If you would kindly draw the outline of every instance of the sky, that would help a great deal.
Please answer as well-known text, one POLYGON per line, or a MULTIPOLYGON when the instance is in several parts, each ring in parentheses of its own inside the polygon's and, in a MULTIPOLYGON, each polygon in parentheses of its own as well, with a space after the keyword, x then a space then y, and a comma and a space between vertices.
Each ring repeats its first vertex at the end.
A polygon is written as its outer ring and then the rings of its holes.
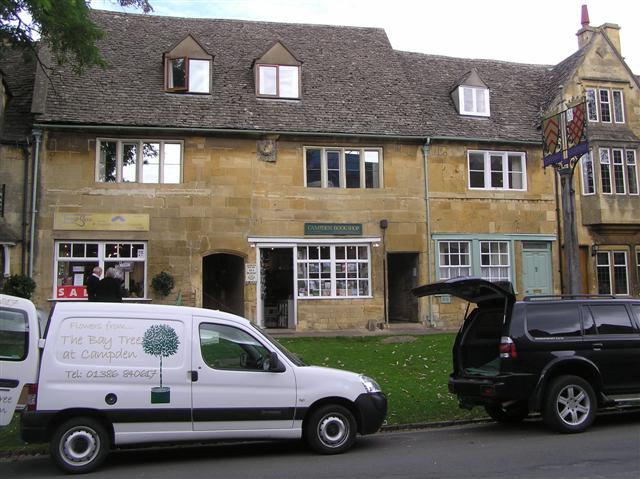
MULTIPOLYGON (((577 50, 576 32, 580 29, 581 5, 588 4, 591 27, 613 22, 620 26, 621 49, 627 63, 635 73, 640 75, 640 0, 379 0, 149 0, 156 15, 339 25, 377 27, 384 28, 393 47, 400 50, 465 58, 477 58, 539 64, 556 64, 577 50)), ((91 0, 92 8, 123 11, 115 0, 91 0)))

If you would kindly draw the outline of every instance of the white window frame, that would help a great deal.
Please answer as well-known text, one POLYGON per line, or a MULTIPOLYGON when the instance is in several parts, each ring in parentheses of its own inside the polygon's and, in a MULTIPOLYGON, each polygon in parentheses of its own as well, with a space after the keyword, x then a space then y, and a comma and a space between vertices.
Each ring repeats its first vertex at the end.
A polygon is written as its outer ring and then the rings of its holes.
POLYGON ((298 65, 285 65, 261 63, 256 65, 255 73, 256 95, 262 98, 300 99, 301 95, 301 67, 298 65), (297 85, 297 92, 295 96, 285 96, 281 94, 281 89, 280 72, 281 68, 290 68, 298 70, 296 79, 297 85), (276 89, 275 94, 262 92, 262 83, 260 80, 260 70, 263 68, 274 68, 276 73, 275 84, 276 89))
POLYGON ((638 183, 638 175, 636 153, 635 149, 627 149, 623 152, 625 153, 624 159, 625 163, 625 171, 627 179, 628 195, 640 195, 640 186, 638 183), (635 193, 631 187, 631 178, 635 179, 635 193))
POLYGON ((626 123, 625 122, 624 101, 624 97, 623 90, 617 89, 612 89, 611 92, 612 116, 614 122, 620 124, 626 123), (620 110, 622 117, 619 121, 616 117, 616 103, 619 103, 620 107, 620 110), (620 100, 616 101, 616 94, 619 94, 619 99, 620 100))
POLYGON ((587 108, 587 117, 589 122, 599 122, 598 103, 598 94, 596 88, 585 88, 585 96, 587 108), (594 96, 590 99, 589 95, 591 94, 594 96), (591 117, 593 113, 594 118, 591 117))
POLYGON ((596 275, 598 290, 598 294, 612 294, 613 288, 612 282, 611 261, 610 255, 608 251, 598 251, 596 254, 596 275), (608 291, 601 290, 601 279, 599 274, 600 270, 606 270, 607 277, 608 281, 608 291), (606 262, 602 262, 601 259, 606 259, 606 262))
POLYGON ((612 123, 613 116, 610 90, 608 89, 598 89, 598 104, 600 112, 600 118, 602 123, 612 123), (607 105, 609 114, 609 120, 604 120, 603 109, 603 105, 607 105), (606 101, 603 101, 602 93, 606 93, 606 101))
POLYGON ((131 184, 179 184, 183 182, 184 154, 184 141, 178 140, 138 139, 105 138, 96 138, 95 182, 100 183, 114 183, 105 181, 100 178, 101 144, 108 142, 116 143, 116 183, 131 184), (147 143, 157 143, 160 145, 158 182, 143 182, 142 154, 143 150, 143 145, 147 143), (164 173, 165 165, 165 150, 164 146, 168 144, 175 144, 180 145, 180 154, 179 177, 178 182, 165 183, 164 173), (129 145, 134 143, 137 147, 136 174, 136 182, 131 182, 123 181, 123 157, 124 145, 129 145))
POLYGON ((528 187, 527 180, 527 156, 525 152, 499 151, 467 150, 467 185, 470 190, 516 191, 527 191, 528 187), (477 187, 471 186, 471 179, 470 158, 471 154, 484 154, 484 187, 477 187), (509 173, 509 156, 520 156, 522 164, 522 188, 510 188, 511 183, 509 173), (501 156, 502 160, 502 175, 503 187, 498 187, 486 186, 491 184, 492 175, 491 164, 491 157, 501 156))
MULTIPOLYGON (((144 300, 148 298, 148 291, 147 287, 148 279, 148 242, 144 240, 68 240, 63 239, 54 241, 53 289, 52 294, 52 298, 58 301, 64 301, 68 299, 57 297, 57 289, 58 267, 59 263, 70 262, 86 262, 97 263, 104 271, 105 262, 114 262, 121 258, 122 262, 140 262, 144 263, 143 298, 137 297, 134 300, 144 300), (116 244, 143 245, 143 255, 138 257, 106 257, 106 244, 116 244), (97 256, 60 256, 60 244, 70 244, 72 249, 74 244, 82 244, 86 246, 90 244, 97 245, 97 256)), ((128 300, 128 298, 123 298, 123 300, 128 300)))
POLYGON ((490 92, 488 88, 461 85, 458 88, 460 111, 460 115, 466 115, 488 117, 490 116, 490 92), (472 92, 472 99, 473 105, 472 110, 465 110, 464 93, 466 89, 472 92), (485 112, 478 111, 478 91, 482 91, 484 94, 484 99, 483 103, 485 112))
POLYGON ((611 163, 611 154, 609 148, 599 148, 599 161, 601 182, 600 183, 602 194, 609 195, 613 194, 612 174, 611 163), (603 173, 603 166, 606 165, 606 169, 608 173, 609 180, 608 183, 609 190, 607 193, 604 188, 605 184, 605 176, 603 173), (606 161, 604 161, 603 153, 606 153, 606 161))
POLYGON ((588 153, 584 154, 580 162, 582 185, 582 192, 583 196, 595 195, 596 191, 596 180, 593 159, 592 153, 590 150, 588 153), (591 184, 591 189, 588 188, 590 178, 591 184), (589 164, 590 172, 587 167, 589 164))
POLYGON ((626 168, 626 159, 623 148, 611 148, 612 181, 613 185, 613 192, 617 195, 622 195, 626 194, 626 176, 625 172, 626 168), (617 187, 621 184, 621 190, 617 187), (621 183, 617 182, 621 179, 621 183))
POLYGON ((311 188, 332 189, 337 188, 341 189, 368 190, 378 190, 384 188, 383 173, 383 149, 378 147, 363 147, 365 148, 307 146, 303 148, 303 160, 304 182, 305 187, 311 188), (347 188, 346 183, 346 159, 345 152, 358 151, 360 156, 360 186, 357 188, 347 188), (307 151, 320 150, 321 166, 321 184, 319 187, 315 186, 309 186, 307 176, 307 151), (376 152, 378 155, 378 187, 366 187, 366 152, 376 152), (339 169, 339 186, 328 187, 328 167, 327 152, 340 152, 339 169))
POLYGON ((481 277, 489 281, 511 281, 512 274, 511 271, 511 259, 510 242, 502 240, 482 240, 480 243, 480 247, 481 277), (507 273, 506 277, 502 276, 494 277, 483 273, 482 269, 506 269, 507 273), (497 246, 500 247, 502 245, 506 246, 506 252, 492 250, 493 246, 497 246), (485 253, 482 250, 483 245, 489 245, 490 251, 485 253), (484 265, 482 262, 483 258, 489 258, 489 264, 484 265), (498 263, 493 263, 497 256, 498 263), (506 263, 503 262, 506 257, 506 263))
POLYGON ((442 240, 438 242, 438 274, 440 279, 447 279, 459 276, 471 276, 472 271, 471 250, 471 242, 462 240, 442 240), (457 252, 452 252, 451 248, 454 243, 457 247, 457 252), (465 268, 468 274, 452 274, 452 272, 462 273, 465 268), (465 247, 467 251, 462 251, 465 247), (452 264, 456 262, 457 260, 458 264, 452 264), (463 262, 466 258, 467 262, 463 262))
POLYGON ((372 267, 371 256, 371 243, 343 243, 337 242, 332 244, 322 243, 313 243, 296 245, 293 252, 295 265, 294 272, 295 295, 297 300, 340 299, 363 299, 372 297, 372 282, 371 271, 372 267), (359 294, 359 287, 355 288, 358 292, 355 296, 350 294, 347 287, 344 295, 340 294, 336 284, 342 281, 351 281, 357 282, 366 281, 367 285, 367 292, 363 295, 359 294), (299 258, 299 249, 317 248, 329 247, 329 258, 323 259, 317 259, 303 258, 299 258), (342 263, 355 264, 358 271, 358 276, 354 278, 338 278, 337 265, 342 263), (310 279, 309 274, 310 264, 317 264, 321 271, 322 263, 330 264, 329 278, 310 279), (351 259, 337 259, 336 248, 344 248, 354 247, 358 253, 358 257, 351 259), (310 288, 300 288, 301 283, 309 284, 312 280, 320 282, 317 296, 310 295, 310 288), (307 265, 307 276, 299 277, 298 273, 299 265, 307 265), (359 277, 360 264, 367 264, 367 277, 359 277), (367 252, 367 259, 359 258, 359 248, 365 248, 367 252), (331 285, 329 289, 324 288, 327 294, 323 295, 323 280, 331 285), (301 294, 302 290, 307 293, 301 294))

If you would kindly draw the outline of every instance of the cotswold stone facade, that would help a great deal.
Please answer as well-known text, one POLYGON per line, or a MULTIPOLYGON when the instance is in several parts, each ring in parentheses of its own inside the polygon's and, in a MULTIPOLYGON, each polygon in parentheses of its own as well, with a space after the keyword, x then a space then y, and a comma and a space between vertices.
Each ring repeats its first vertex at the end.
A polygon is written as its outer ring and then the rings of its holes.
POLYGON ((596 155, 593 183, 601 185, 603 171, 622 179, 628 194, 584 194, 578 200, 585 292, 601 291, 605 282, 622 284, 623 271, 629 294, 638 294, 635 277, 640 257, 632 179, 632 151, 637 165, 639 84, 620 57, 614 27, 587 28, 578 52, 556 66, 454 58, 394 51, 380 29, 160 17, 94 11, 93 19, 107 33, 99 48, 111 68, 77 76, 65 65, 49 84, 31 65, 16 63, 6 82, 8 97, 5 124, 13 117, 12 128, 3 130, 0 169, 11 193, 2 238, 5 250, 11 249, 11 269, 33 275, 38 287, 33 300, 44 309, 54 301, 85 300, 85 279, 93 267, 114 268, 123 282, 125 301, 177 303, 231 311, 267 328, 303 330, 371 329, 404 322, 451 329, 459 325, 461 304, 445 296, 417 300, 410 291, 418 285, 461 275, 511 282, 518 296, 560 293, 562 284, 559 203, 554 171, 542 168, 540 120, 591 89, 608 89, 612 108, 623 100, 624 121, 590 121, 590 139, 596 155), (174 277, 174 289, 165 297, 151 286, 162 271, 174 277), (609 150, 612 162, 599 164, 601 148, 609 150), (619 151, 625 156, 621 175, 619 151), (33 189, 34 165, 39 169, 33 189))

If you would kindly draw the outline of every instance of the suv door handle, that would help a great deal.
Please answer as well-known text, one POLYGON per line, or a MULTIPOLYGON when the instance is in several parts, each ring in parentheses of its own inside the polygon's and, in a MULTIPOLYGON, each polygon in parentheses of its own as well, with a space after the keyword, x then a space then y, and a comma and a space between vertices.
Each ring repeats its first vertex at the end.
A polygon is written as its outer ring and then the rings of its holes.
POLYGON ((593 350, 602 350, 603 348, 603 343, 593 343, 592 346, 593 350))

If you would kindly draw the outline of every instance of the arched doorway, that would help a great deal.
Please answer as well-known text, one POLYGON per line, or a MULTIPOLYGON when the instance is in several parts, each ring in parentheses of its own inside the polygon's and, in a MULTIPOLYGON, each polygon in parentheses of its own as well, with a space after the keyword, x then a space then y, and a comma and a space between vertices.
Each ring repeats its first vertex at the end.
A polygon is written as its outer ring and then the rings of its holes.
POLYGON ((244 258, 235 254, 223 253, 216 253, 203 257, 203 282, 203 308, 214 309, 244 316, 244 258))

